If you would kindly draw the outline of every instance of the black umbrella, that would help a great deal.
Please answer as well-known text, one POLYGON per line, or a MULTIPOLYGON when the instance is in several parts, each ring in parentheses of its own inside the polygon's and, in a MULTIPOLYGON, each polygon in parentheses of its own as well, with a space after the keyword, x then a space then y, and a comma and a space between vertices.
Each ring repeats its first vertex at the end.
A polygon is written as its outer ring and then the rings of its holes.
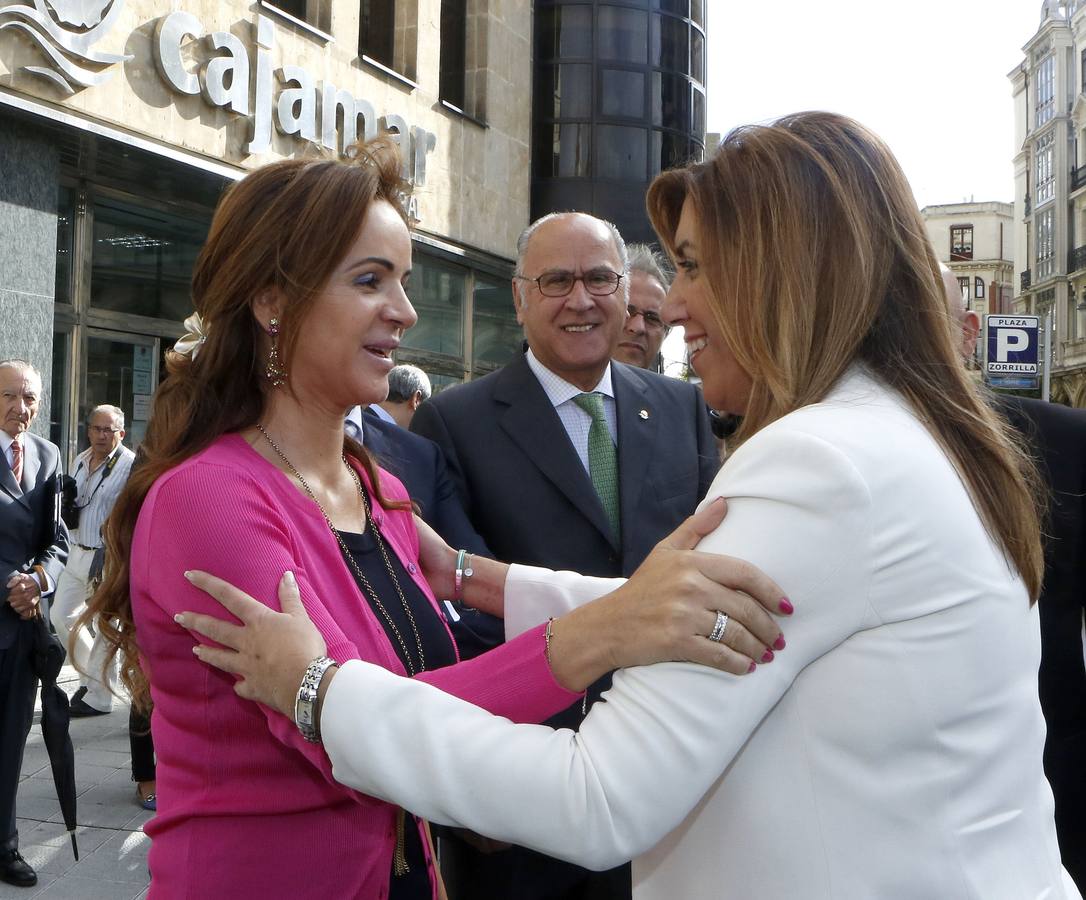
POLYGON ((44 618, 39 615, 36 619, 33 659, 35 673, 41 684, 41 729, 48 755, 65 825, 70 835, 75 859, 79 859, 76 837, 76 792, 74 750, 69 732, 70 713, 68 697, 56 682, 66 657, 65 648, 57 636, 49 631, 44 618))

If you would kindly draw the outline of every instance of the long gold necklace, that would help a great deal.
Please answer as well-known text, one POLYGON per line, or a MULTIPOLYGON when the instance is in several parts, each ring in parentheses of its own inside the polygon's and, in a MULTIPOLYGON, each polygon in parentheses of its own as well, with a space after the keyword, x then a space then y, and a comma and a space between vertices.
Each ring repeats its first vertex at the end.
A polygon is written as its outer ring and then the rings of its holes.
POLYGON ((411 677, 426 669, 426 665, 422 641, 413 613, 407 601, 392 564, 382 536, 373 521, 368 497, 354 468, 342 457, 344 464, 352 476, 359 494, 364 512, 364 526, 369 528, 377 544, 389 577, 395 589, 413 633, 418 654, 418 663, 417 667, 408 650, 406 641, 371 584, 354 559, 342 537, 308 483, 270 436, 261 424, 257 428, 271 447, 299 482, 320 511, 340 547, 345 559, 372 602, 392 632, 402 651, 408 673, 411 677))

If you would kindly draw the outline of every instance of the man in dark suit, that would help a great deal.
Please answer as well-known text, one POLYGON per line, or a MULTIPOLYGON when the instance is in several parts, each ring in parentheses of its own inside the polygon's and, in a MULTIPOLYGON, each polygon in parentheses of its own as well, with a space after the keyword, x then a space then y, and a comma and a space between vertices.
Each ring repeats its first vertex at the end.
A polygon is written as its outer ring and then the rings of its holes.
MULTIPOLYGON (((602 576, 630 575, 658 541, 690 514, 708 489, 719 463, 701 394, 689 384, 610 360, 628 315, 626 247, 614 226, 582 213, 566 213, 543 217, 521 235, 512 292, 529 351, 495 373, 437 395, 417 410, 411 428, 441 446, 472 523, 498 559, 602 576)), ((459 862, 449 890, 458 898, 629 898, 629 866, 598 874, 518 848, 487 855, 471 853, 459 862)), ((553 722, 575 728, 580 720, 579 706, 553 722)))
POLYGON ((37 412, 42 386, 40 375, 30 364, 19 360, 0 361, 0 576, 3 586, 0 590, 0 880, 18 886, 33 886, 38 881, 35 872, 19 855, 15 805, 24 746, 32 722, 37 683, 32 663, 34 629, 41 626, 41 599, 52 593, 67 558, 67 532, 59 518, 57 483, 61 465, 58 447, 28 432, 37 412))
MULTIPOLYGON (((1043 765, 1054 794, 1056 826, 1063 864, 1081 891, 1086 892, 1086 663, 1084 659, 1084 623, 1086 619, 1086 412, 1052 403, 1011 396, 996 396, 992 401, 1011 425, 1025 437, 1039 465, 1049 504, 1045 533, 1045 572, 1039 603, 1042 653, 1038 677, 1040 700, 1047 727, 1043 765)), ((972 358, 980 328, 979 316, 967 307, 955 276, 944 266, 943 281, 951 307, 957 313, 962 329, 962 356, 967 360, 972 358)))

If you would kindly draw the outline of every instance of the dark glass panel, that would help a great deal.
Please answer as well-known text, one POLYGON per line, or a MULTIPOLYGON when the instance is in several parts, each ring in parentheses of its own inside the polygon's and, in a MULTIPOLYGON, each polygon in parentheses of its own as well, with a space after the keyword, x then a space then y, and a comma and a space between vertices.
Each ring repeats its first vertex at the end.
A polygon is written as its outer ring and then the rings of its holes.
POLYGON ((71 288, 73 249, 73 233, 75 193, 69 187, 59 186, 58 193, 57 247, 56 253, 55 302, 68 304, 72 303, 71 288))
POLYGON ((393 0, 361 0, 360 15, 359 52, 390 68, 394 66, 395 9, 393 0))
POLYGON ((535 115, 536 120, 556 118, 589 118, 591 114, 591 103, 592 67, 587 64, 545 64, 536 68, 535 115))
POLYGON ((553 125, 536 125, 533 133, 534 139, 533 158, 535 175, 542 178, 559 177, 584 177, 590 174, 589 163, 589 142, 590 126, 573 124, 553 125))
POLYGON ((601 69, 601 95, 600 110, 602 115, 619 117, 640 118, 644 116, 644 101, 645 88, 644 73, 636 71, 601 69))
POLYGON ((704 0, 691 0, 690 16, 695 23, 703 27, 705 26, 705 7, 704 0))
POLYGON ((696 29, 691 29, 690 34, 691 39, 690 52, 690 67, 689 74, 700 84, 704 85, 706 80, 705 67, 705 56, 704 52, 705 40, 704 35, 696 29))
POLYGON ((443 354, 463 358, 463 313, 466 290, 466 274, 463 269, 450 265, 419 252, 416 247, 411 278, 407 290, 418 317, 418 323, 404 334, 402 347, 443 354))
POLYGON ((706 122, 706 102, 704 92, 695 85, 691 85, 691 92, 692 102, 690 131, 693 136, 700 138, 704 135, 706 122))
POLYGON ((596 151, 595 162, 595 175, 599 178, 642 182, 646 177, 646 134, 645 129, 625 126, 603 125, 595 128, 596 151))
POLYGON ((441 0, 440 23, 439 98, 462 110, 465 104, 466 24, 466 0, 441 0))
POLYGON ((691 131, 690 112, 690 82, 682 76, 668 73, 654 73, 651 96, 652 124, 687 132, 691 131))
POLYGON ((190 282, 195 259, 207 235, 209 221, 144 208, 107 198, 95 200, 90 301, 92 307, 172 320, 180 322, 191 313, 190 282))
POLYGON ((50 414, 49 440, 62 449, 62 457, 67 451, 66 424, 68 417, 67 410, 69 399, 68 393, 71 337, 71 332, 55 332, 53 336, 53 352, 49 406, 50 414))
POLYGON ((662 11, 669 12, 682 16, 687 16, 689 12, 689 0, 654 0, 654 7, 661 9, 662 11))
POLYGON ((648 28, 648 16, 646 12, 632 9, 604 6, 599 8, 598 25, 599 59, 640 63, 645 63, 647 54, 648 28))
POLYGON ((660 60, 659 64, 662 68, 685 73, 689 71, 689 25, 682 20, 667 16, 660 16, 659 20, 660 26, 660 60))
POLYGON ((537 13, 536 26, 536 57, 539 61, 558 58, 592 58, 592 9, 589 5, 543 9, 537 13))
POLYGON ((684 165, 691 161, 699 160, 702 154, 700 142, 696 143, 685 136, 669 132, 652 132, 652 143, 651 174, 655 175, 662 171, 684 165))
POLYGON ((517 321, 513 303, 511 286, 508 279, 501 280, 476 274, 474 291, 473 348, 474 363, 476 367, 500 366, 512 359, 520 350, 523 338, 521 327, 517 321))

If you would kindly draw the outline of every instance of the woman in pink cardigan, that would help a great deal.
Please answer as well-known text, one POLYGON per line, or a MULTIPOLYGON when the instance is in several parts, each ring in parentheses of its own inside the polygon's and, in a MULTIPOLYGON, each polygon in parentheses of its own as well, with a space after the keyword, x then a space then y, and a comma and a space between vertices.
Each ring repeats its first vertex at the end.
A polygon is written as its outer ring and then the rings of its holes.
MULTIPOLYGON (((780 637, 766 612, 700 576, 727 581, 729 570, 676 550, 719 522, 718 508, 657 554, 642 576, 600 603, 537 628, 477 659, 459 663, 455 644, 426 577, 487 611, 502 612, 505 566, 477 559, 474 573, 444 571, 419 556, 419 536, 406 490, 342 432, 346 409, 385 397, 393 350, 416 317, 404 291, 411 264, 411 240, 397 199, 399 163, 391 143, 361 147, 352 162, 286 160, 256 171, 226 192, 194 271, 193 298, 201 319, 168 360, 169 376, 157 392, 141 465, 133 474, 109 524, 108 545, 116 551, 89 615, 123 652, 123 676, 137 706, 153 701, 152 724, 158 758, 158 816, 148 824, 152 897, 239 897, 432 898, 440 896, 426 825, 396 807, 337 785, 312 725, 317 698, 303 689, 293 701, 296 723, 265 706, 243 702, 247 685, 196 660, 193 636, 175 621, 181 610, 212 611, 214 602, 185 578, 191 570, 205 570, 258 597, 272 598, 286 573, 325 640, 328 658, 310 666, 314 686, 326 666, 358 658, 416 677, 517 722, 538 722, 574 702, 587 684, 612 668, 665 658, 690 658, 741 672, 780 637), (660 604, 660 584, 678 575, 692 584, 684 602, 660 604), (721 614, 739 614, 725 644, 706 641, 721 614)), ((777 606, 780 590, 761 579, 742 588, 777 606)))

